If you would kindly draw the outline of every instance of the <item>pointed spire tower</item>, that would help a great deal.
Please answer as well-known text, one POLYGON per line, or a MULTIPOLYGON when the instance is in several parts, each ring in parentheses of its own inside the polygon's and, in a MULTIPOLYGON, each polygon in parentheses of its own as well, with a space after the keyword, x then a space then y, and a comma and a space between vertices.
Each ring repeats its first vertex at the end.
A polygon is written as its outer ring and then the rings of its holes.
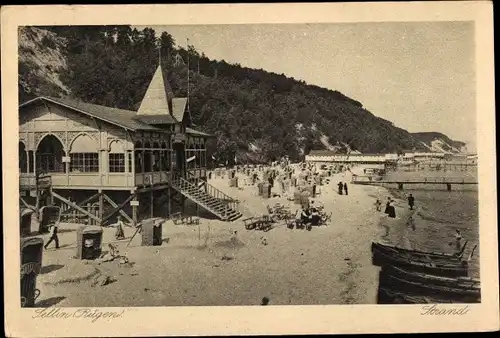
POLYGON ((144 97, 137 112, 137 119, 145 123, 155 125, 162 125, 176 123, 180 123, 184 126, 191 126, 191 121, 190 114, 184 114, 188 112, 187 105, 188 98, 175 98, 167 78, 166 73, 163 69, 161 59, 161 48, 159 51, 159 64, 155 72, 144 97))
POLYGON ((160 62, 149 85, 145 95, 138 110, 137 114, 141 116, 145 115, 149 116, 154 115, 172 115, 172 106, 173 92, 164 73, 160 62))

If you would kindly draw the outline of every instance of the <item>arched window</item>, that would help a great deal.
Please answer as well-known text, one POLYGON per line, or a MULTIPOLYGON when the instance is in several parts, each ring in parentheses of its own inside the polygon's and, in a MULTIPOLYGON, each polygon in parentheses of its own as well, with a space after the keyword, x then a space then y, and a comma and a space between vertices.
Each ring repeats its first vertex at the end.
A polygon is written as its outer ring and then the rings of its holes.
POLYGON ((99 161, 98 144, 96 140, 85 134, 81 134, 75 138, 71 145, 70 152, 70 172, 99 172, 99 161))
POLYGON ((115 140, 111 142, 109 149, 108 158, 109 173, 113 173, 120 172, 125 172, 125 152, 124 145, 121 141, 115 140))
POLYGON ((19 172, 22 173, 27 173, 28 171, 28 161, 25 144, 23 142, 19 142, 19 172))
POLYGON ((143 171, 144 158, 143 157, 142 143, 140 141, 136 141, 134 146, 135 158, 135 173, 142 173, 143 171))
POLYGON ((144 145, 144 172, 151 172, 152 166, 152 162, 151 145, 148 141, 144 145))
POLYGON ((36 155, 37 159, 36 162, 38 171, 47 172, 65 172, 63 161, 62 163, 62 158, 64 155, 64 149, 63 145, 60 140, 56 137, 52 135, 46 135, 42 140, 37 147, 37 151, 36 155))

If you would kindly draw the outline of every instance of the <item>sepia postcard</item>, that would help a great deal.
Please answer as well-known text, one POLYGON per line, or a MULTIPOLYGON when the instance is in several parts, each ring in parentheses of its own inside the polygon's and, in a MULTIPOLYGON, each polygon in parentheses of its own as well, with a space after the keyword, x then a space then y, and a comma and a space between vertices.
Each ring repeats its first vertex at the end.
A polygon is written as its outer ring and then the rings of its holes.
POLYGON ((492 2, 482 1, 390 3, 35 6, 4 6, 1 13, 3 213, 6 334, 12 337, 250 335, 457 332, 498 331, 499 313, 493 34, 492 2))

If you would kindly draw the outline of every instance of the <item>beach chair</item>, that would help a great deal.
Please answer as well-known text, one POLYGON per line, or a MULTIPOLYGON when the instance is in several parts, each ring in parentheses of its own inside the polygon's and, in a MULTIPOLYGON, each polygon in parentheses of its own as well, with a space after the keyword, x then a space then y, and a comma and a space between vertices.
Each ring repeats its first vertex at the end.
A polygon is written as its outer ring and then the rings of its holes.
POLYGON ((245 228, 245 229, 249 230, 253 230, 256 226, 256 221, 255 217, 249 217, 251 218, 244 219, 242 220, 244 224, 245 228))

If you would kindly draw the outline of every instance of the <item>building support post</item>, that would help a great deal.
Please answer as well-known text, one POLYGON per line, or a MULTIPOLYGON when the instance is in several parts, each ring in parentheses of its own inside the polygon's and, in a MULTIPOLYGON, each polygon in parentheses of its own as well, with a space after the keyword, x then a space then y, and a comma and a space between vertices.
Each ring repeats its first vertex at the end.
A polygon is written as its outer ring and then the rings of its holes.
POLYGON ((104 194, 102 190, 98 190, 99 196, 99 214, 98 218, 102 220, 104 216, 104 194))
POLYGON ((136 225, 137 227, 138 221, 138 211, 136 203, 138 202, 137 195, 132 199, 132 219, 134 228, 136 225))
POLYGON ((171 200, 172 196, 171 192, 171 188, 170 185, 167 189, 168 201, 168 210, 167 208, 168 216, 166 217, 170 218, 171 212, 171 200))
POLYGON ((154 192, 152 189, 150 192, 150 218, 153 218, 154 216, 154 192))
POLYGON ((52 193, 52 186, 50 186, 49 189, 49 205, 52 205, 50 206, 54 205, 54 197, 52 193))

